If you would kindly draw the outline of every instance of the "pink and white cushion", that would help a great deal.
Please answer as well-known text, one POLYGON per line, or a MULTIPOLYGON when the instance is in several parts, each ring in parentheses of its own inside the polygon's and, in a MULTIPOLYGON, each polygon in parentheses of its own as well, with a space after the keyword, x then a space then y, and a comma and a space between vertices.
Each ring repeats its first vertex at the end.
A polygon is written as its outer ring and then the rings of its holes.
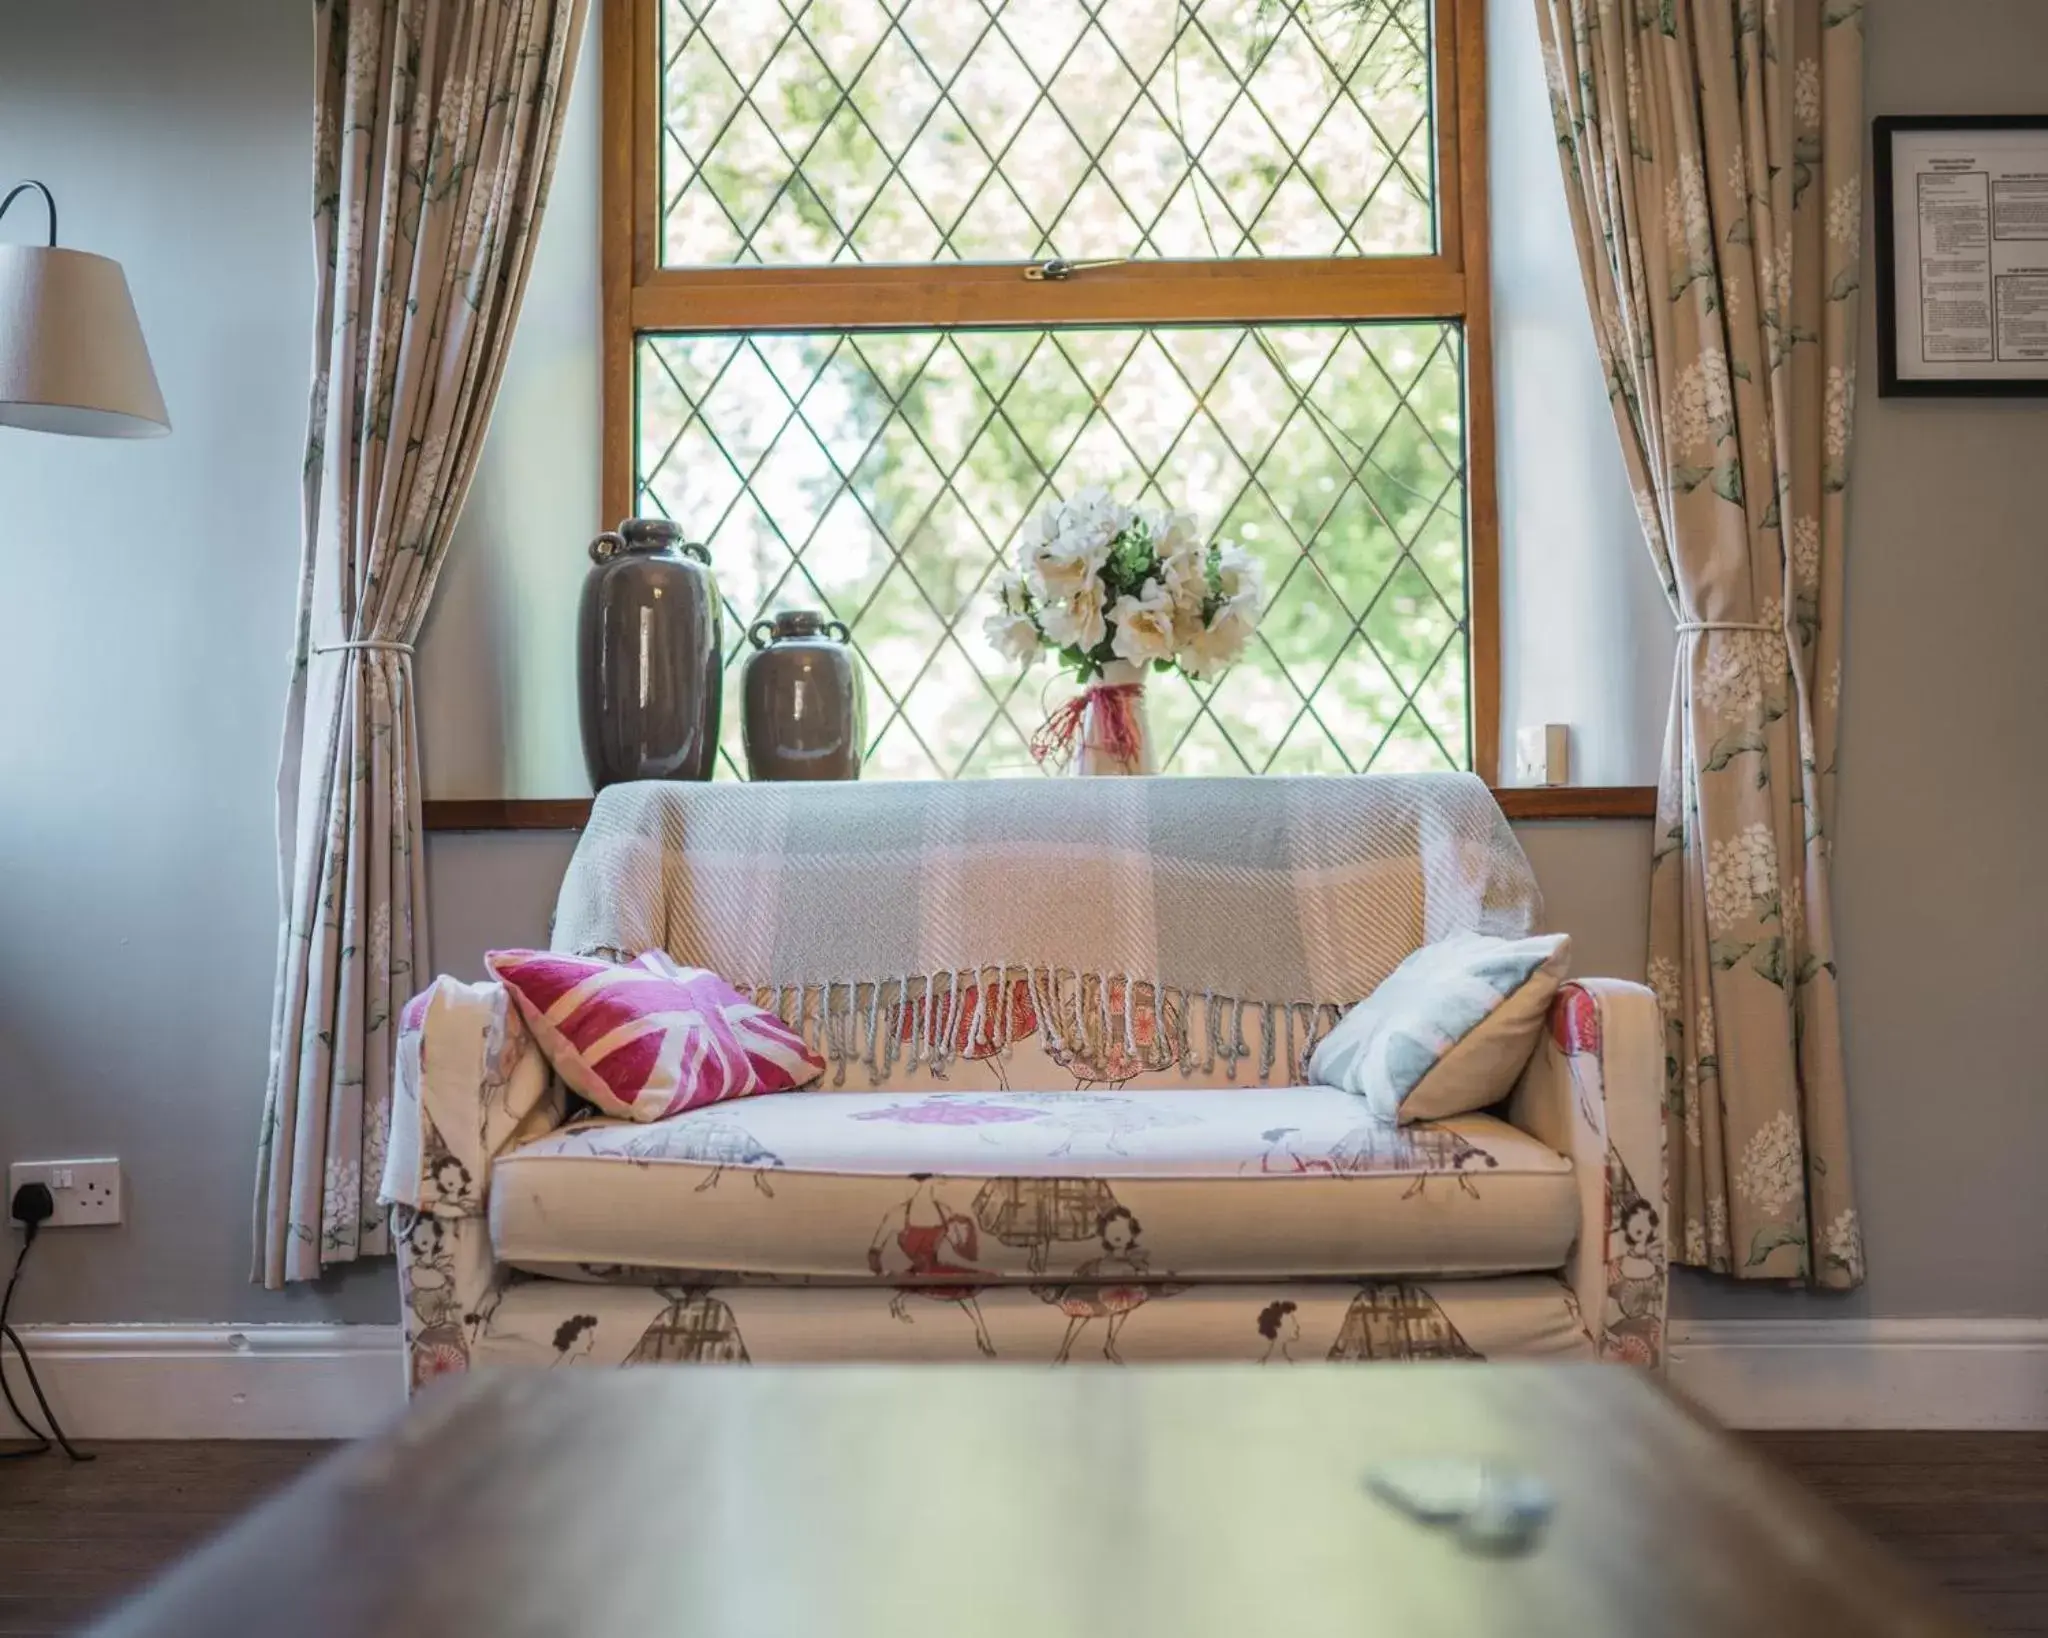
POLYGON ((661 951, 648 951, 626 966, 543 951, 510 950, 488 953, 487 968, 508 989, 545 1055, 569 1086, 606 1113, 644 1123, 729 1099, 794 1090, 819 1077, 825 1062, 787 1025, 708 970, 682 967, 661 951))

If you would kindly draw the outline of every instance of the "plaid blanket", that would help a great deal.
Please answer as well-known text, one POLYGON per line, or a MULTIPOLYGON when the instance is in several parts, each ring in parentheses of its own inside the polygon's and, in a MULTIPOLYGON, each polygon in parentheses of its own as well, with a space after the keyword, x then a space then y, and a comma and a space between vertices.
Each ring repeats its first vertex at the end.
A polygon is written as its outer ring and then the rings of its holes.
POLYGON ((1287 1040, 1286 1061, 1299 1062, 1341 1010, 1363 997, 1420 944, 1466 930, 1518 937, 1534 929, 1541 904, 1528 862, 1485 785, 1469 774, 1279 778, 1157 778, 755 785, 648 782, 613 785, 598 797, 561 889, 552 937, 555 949, 622 960, 654 947, 752 990, 839 1062, 865 1060, 879 1070, 898 1054, 942 1068, 953 1042, 975 1035, 965 1010, 1026 981, 1049 1043, 1085 1063, 1151 1035, 1159 1064, 1255 1056, 1263 1079, 1287 1040), (890 1011, 910 1000, 937 1022, 903 1043, 890 1011), (1134 1030, 1135 1013, 1179 1020, 1172 1030, 1134 1030))

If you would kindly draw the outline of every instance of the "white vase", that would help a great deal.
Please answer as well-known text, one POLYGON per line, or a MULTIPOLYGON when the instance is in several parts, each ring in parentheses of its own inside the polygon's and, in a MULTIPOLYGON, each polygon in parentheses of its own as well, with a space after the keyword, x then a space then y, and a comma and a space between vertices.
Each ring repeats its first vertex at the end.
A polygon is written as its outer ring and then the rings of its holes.
POLYGON ((1076 775, 1086 776, 1154 774, 1156 769, 1143 689, 1146 674, 1144 669, 1125 661, 1113 660, 1105 664, 1100 682, 1110 687, 1135 686, 1139 691, 1129 704, 1137 732, 1137 756, 1119 756, 1104 743, 1103 724, 1105 709, 1099 699, 1091 696, 1084 707, 1071 770, 1076 775))

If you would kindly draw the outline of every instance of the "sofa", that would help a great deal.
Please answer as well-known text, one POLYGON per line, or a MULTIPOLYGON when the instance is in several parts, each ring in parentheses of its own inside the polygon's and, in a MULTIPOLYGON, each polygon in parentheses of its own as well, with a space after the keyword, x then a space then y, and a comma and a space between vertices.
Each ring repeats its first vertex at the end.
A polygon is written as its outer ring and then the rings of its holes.
POLYGON ((813 1040, 830 1067, 818 1084, 642 1123, 600 1116, 563 1089, 501 985, 440 978, 405 1009, 383 1196, 394 1212, 409 1382, 480 1366, 986 1359, 1040 1364, 1556 1357, 1659 1363, 1665 1310, 1664 1055, 1656 1000, 1640 984, 1587 976, 1561 986, 1534 1054, 1498 1107, 1444 1121, 1386 1124, 1350 1093, 1306 1083, 1308 1055, 1336 1017, 1421 942, 1467 930, 1525 934, 1541 922, 1533 872, 1488 791, 1468 775, 994 782, 923 786, 615 785, 599 795, 560 892, 553 948, 621 960, 652 947, 723 974, 813 1040))

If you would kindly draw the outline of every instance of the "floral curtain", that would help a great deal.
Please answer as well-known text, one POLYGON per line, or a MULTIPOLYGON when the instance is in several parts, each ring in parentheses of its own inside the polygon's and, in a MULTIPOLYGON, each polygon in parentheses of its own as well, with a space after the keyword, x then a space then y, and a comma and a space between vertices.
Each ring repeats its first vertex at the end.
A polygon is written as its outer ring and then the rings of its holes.
POLYGON ((255 1212, 254 1276, 269 1286, 317 1276, 325 1265, 392 1250, 377 1194, 388 1131, 397 1011, 421 981, 426 933, 412 652, 479 453, 525 286, 588 0, 315 0, 314 239, 317 293, 298 614, 279 783, 281 937, 255 1212))
POLYGON ((1727 1274, 1850 1288, 1865 1267, 1852 1186, 1828 885, 1841 663, 1842 563, 1859 287, 1862 126, 1862 0, 1536 0, 1566 188, 1609 391, 1645 534, 1680 630, 1653 865, 1650 979, 1663 1008, 1667 1045, 1669 1171, 1675 1260, 1727 1274))

